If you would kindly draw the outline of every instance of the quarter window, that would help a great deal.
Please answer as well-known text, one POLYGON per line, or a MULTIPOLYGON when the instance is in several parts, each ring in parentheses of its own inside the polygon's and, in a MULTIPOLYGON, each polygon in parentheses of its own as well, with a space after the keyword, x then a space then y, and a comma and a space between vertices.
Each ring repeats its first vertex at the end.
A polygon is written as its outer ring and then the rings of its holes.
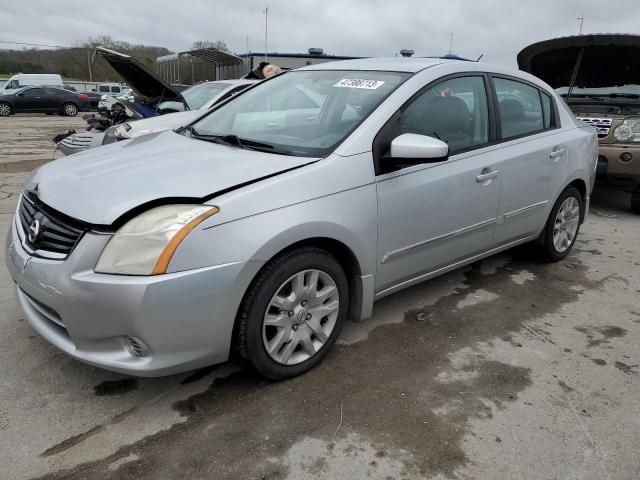
POLYGON ((546 129, 551 127, 552 121, 552 108, 551 97, 543 92, 540 93, 542 101, 543 113, 544 128, 546 129))
POLYGON ((501 127, 502 138, 507 139, 541 131, 550 126, 551 119, 550 98, 546 116, 543 110, 540 91, 536 88, 520 82, 501 78, 494 78, 494 83, 497 95, 501 127))
POLYGON ((412 133, 430 136, 441 139, 449 145, 451 153, 455 153, 485 144, 489 142, 487 97, 483 77, 477 76, 470 76, 450 79, 442 82, 422 93, 402 110, 400 120, 400 133, 412 133))

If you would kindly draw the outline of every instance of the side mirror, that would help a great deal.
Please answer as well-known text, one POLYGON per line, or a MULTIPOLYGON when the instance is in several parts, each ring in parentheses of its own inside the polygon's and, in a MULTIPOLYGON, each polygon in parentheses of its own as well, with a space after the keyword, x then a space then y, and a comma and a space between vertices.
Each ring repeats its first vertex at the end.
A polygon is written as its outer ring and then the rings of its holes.
POLYGON ((393 159, 401 160, 401 163, 425 163, 438 162, 447 160, 449 152, 449 146, 441 140, 429 136, 416 134, 406 133, 397 137, 391 142, 390 155, 393 159))

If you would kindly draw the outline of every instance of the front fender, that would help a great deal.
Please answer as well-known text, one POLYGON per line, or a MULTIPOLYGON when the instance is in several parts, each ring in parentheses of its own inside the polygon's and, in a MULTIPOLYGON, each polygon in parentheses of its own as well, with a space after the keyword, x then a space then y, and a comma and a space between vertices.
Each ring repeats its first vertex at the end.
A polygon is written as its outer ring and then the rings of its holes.
POLYGON ((212 226, 205 225, 189 234, 176 251, 167 271, 174 272, 239 261, 252 262, 265 262, 291 245, 311 238, 328 238, 341 242, 352 251, 360 266, 363 275, 375 273, 377 236, 377 208, 375 185, 371 184, 360 187, 221 224, 212 226))

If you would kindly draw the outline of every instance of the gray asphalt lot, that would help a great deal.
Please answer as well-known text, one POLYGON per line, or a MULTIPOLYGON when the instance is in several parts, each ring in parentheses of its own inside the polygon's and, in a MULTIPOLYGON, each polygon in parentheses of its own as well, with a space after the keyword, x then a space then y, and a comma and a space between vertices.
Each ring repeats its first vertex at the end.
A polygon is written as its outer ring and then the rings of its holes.
MULTIPOLYGON (((516 249, 388 297, 376 305, 372 320, 347 326, 335 351, 313 372, 287 382, 269 383, 232 363, 181 375, 156 379, 137 379, 82 365, 51 346, 26 324, 14 300, 12 282, 4 268, 0 268, 0 479, 344 479, 637 479, 640 475, 640 253, 640 218, 628 212, 627 195, 598 189, 594 196, 592 210, 571 255, 558 264, 545 264, 526 248, 516 249)), ((5 236, 22 183, 31 169, 53 157, 52 136, 83 124, 82 119, 42 116, 0 118, 0 234, 5 236)))

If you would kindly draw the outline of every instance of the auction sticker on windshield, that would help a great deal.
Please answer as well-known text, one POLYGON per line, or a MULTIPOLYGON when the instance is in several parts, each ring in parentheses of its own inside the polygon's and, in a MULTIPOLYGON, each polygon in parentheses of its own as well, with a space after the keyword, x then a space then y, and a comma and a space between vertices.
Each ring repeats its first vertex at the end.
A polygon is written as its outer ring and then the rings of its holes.
POLYGON ((377 89, 386 82, 383 81, 374 80, 358 79, 342 79, 333 86, 338 87, 354 88, 371 89, 377 89))

